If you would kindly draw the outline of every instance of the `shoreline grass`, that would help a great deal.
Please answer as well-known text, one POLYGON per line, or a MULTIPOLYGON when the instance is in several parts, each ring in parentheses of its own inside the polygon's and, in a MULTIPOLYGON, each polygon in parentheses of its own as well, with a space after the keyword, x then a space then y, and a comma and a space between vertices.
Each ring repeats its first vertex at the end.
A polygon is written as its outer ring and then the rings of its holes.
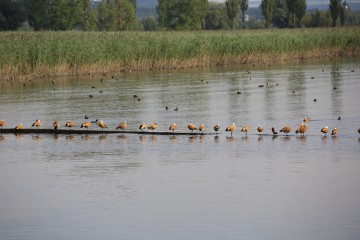
POLYGON ((307 29, 222 31, 178 32, 78 32, 74 31, 64 32, 0 32, 0 80, 11 80, 57 76, 114 73, 125 71, 155 70, 212 66, 222 66, 249 63, 266 63, 272 61, 283 61, 321 57, 332 57, 342 55, 360 55, 360 28, 333 28, 331 29, 307 29))

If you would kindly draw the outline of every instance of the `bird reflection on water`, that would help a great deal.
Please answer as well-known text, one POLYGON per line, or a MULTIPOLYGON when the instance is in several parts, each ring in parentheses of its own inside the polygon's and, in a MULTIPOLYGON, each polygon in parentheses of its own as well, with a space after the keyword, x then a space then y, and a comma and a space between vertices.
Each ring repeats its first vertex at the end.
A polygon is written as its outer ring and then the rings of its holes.
POLYGON ((228 137, 229 136, 226 137, 227 141, 232 142, 236 142, 237 140, 238 139, 232 136, 228 137))
POLYGON ((102 141, 106 141, 107 137, 107 134, 101 134, 100 136, 99 134, 98 140, 104 142, 102 141))
POLYGON ((122 134, 120 135, 118 135, 117 138, 118 139, 121 141, 125 141, 126 142, 128 138, 126 135, 122 134))
POLYGON ((92 136, 87 134, 88 135, 83 135, 82 138, 82 140, 87 141, 88 141, 92 140, 92 136))

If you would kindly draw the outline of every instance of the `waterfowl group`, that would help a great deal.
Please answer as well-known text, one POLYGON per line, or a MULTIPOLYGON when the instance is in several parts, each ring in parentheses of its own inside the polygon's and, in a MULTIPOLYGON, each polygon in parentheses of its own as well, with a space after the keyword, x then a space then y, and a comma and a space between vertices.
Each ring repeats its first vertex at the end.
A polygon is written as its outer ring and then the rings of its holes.
MULTIPOLYGON (((102 120, 97 119, 93 121, 86 121, 81 124, 80 128, 84 128, 89 129, 92 125, 92 123, 96 123, 101 129, 108 128, 108 125, 102 120)), ((300 133, 301 136, 304 136, 308 129, 307 123, 311 122, 310 121, 310 117, 305 117, 300 125, 295 132, 296 134, 300 133)), ((147 129, 153 131, 153 132, 158 129, 159 124, 156 121, 148 126, 145 122, 142 122, 139 127, 140 130, 143 131, 147 129)), ((206 128, 204 124, 202 124, 198 127, 192 123, 186 126, 193 133, 196 129, 202 133, 206 132, 206 128)), ((230 132, 231 137, 233 133, 238 128, 234 122, 225 129, 226 132, 230 132)), ((292 127, 288 125, 281 128, 280 132, 284 133, 286 137, 291 133, 292 127)), ((250 126, 246 125, 241 128, 241 132, 244 132, 247 138, 248 133, 250 130, 250 126)), ((125 130, 127 127, 127 122, 122 122, 115 128, 118 129, 125 130)), ((177 129, 177 124, 173 122, 170 126, 168 130, 172 131, 174 134, 177 129)), ((30 126, 34 127, 38 127, 42 126, 42 121, 38 119, 30 126)), ((331 134, 334 138, 339 134, 339 130, 336 127, 331 130, 331 134)), ((71 128, 75 126, 75 123, 72 121, 68 121, 64 126, 67 128, 71 128)), ((322 132, 326 136, 329 131, 329 127, 326 126, 320 129, 321 134, 322 132)), ((53 125, 54 130, 58 129, 61 125, 59 121, 54 121, 52 125, 53 125)), ((260 136, 264 131, 264 127, 258 124, 257 131, 260 136)), ((220 125, 218 122, 213 128, 216 135, 220 129, 220 125)), ((275 127, 271 127, 271 131, 274 137, 279 134, 275 127)), ((0 120, 0 124, 1 130, 6 124, 6 120, 0 120)), ((18 130, 24 129, 23 124, 20 124, 14 128, 18 130)), ((360 135, 360 128, 357 130, 360 135)))

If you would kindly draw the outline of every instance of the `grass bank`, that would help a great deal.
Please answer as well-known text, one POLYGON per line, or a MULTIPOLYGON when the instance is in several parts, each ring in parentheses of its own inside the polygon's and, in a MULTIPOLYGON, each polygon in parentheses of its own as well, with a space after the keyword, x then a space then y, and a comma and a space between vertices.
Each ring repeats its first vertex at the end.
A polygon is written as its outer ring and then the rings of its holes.
POLYGON ((107 72, 116 72, 135 70, 150 70, 193 67, 275 61, 339 55, 360 54, 360 28, 337 28, 335 29, 311 29, 277 30, 217 31, 185 32, 50 32, 0 32, 0 79, 5 80, 66 75, 87 74, 99 74, 107 72))

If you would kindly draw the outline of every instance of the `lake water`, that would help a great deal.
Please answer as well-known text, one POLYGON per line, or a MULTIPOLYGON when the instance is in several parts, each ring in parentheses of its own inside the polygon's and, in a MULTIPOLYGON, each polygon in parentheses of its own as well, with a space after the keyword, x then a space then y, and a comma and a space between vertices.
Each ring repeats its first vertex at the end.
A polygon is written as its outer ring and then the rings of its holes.
MULTIPOLYGON (((190 123, 207 125, 206 132, 213 133, 213 126, 220 122, 221 128, 218 135, 171 135, 107 134, 58 135, 44 134, 0 134, 0 239, 85 239, 145 239, 150 240, 173 239, 260 239, 325 239, 360 239, 360 135, 357 131, 360 126, 360 62, 356 58, 334 61, 322 61, 284 65, 258 66, 249 65, 231 68, 221 68, 145 73, 125 73, 116 76, 88 77, 62 79, 58 78, 17 83, 0 83, 0 119, 6 119, 8 129, 22 122, 28 129, 36 118, 42 120, 44 128, 51 128, 53 120, 61 121, 62 126, 69 120, 75 121, 78 129, 86 114, 91 119, 103 119, 113 130, 122 121, 127 121, 129 130, 136 131, 141 122, 151 123, 157 121, 159 125, 158 131, 167 131, 172 123, 177 122, 179 132, 190 132, 186 127, 190 123), (311 117, 305 137, 297 135, 293 132, 302 123, 305 116, 311 117), (279 130, 289 124, 293 129, 288 138, 281 133, 274 138, 270 130, 273 125, 279 130), (324 136, 319 130, 325 126, 339 129, 338 137, 324 136), (233 122, 239 127, 232 137, 224 129, 233 122), (240 127, 249 124, 250 130, 246 138, 240 127), (262 136, 257 135, 256 127, 260 124, 265 128, 262 136)), ((91 129, 100 129, 94 124, 91 129)))

